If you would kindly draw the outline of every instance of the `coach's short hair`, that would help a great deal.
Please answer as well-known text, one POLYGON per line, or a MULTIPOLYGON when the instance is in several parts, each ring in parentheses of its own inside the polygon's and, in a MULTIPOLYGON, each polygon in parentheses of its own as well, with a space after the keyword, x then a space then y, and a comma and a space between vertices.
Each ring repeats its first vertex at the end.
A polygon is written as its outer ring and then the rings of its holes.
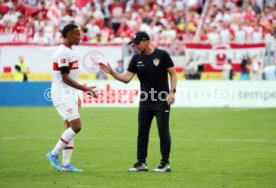
POLYGON ((62 35, 65 39, 66 37, 68 32, 69 32, 77 28, 78 28, 78 26, 74 24, 68 24, 65 26, 64 27, 62 31, 62 35))

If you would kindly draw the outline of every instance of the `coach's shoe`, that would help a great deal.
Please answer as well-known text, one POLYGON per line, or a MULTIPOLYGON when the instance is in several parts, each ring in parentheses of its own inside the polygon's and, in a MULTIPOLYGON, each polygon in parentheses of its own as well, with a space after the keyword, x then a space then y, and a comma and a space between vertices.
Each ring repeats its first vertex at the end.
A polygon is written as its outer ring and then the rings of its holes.
POLYGON ((137 172, 144 171, 148 171, 148 167, 146 163, 142 163, 139 162, 135 163, 133 167, 129 169, 128 168, 128 172, 137 172))
POLYGON ((51 152, 48 152, 47 157, 50 162, 51 166, 55 169, 59 171, 60 171, 60 167, 58 161, 58 155, 52 155, 51 152))
POLYGON ((154 172, 171 172, 171 169, 168 163, 163 163, 161 162, 159 166, 155 169, 154 168, 154 172))
POLYGON ((82 169, 78 169, 73 166, 74 165, 69 164, 67 165, 62 165, 61 171, 64 172, 83 172, 83 170, 82 169))

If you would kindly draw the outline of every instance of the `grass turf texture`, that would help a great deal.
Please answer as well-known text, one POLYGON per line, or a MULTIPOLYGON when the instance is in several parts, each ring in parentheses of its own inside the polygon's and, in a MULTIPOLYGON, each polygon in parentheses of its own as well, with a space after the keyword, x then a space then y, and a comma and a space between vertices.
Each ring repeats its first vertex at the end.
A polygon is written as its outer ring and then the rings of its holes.
POLYGON ((81 109, 81 115, 83 128, 76 139, 72 162, 76 167, 85 169, 85 173, 63 173, 57 172, 50 167, 49 162, 46 158, 46 153, 52 149, 63 130, 63 124, 54 108, 0 108, 1 119, 0 130, 0 188, 7 188, 18 187, 22 188, 65 187, 104 187, 108 188, 115 187, 129 188, 144 187, 173 187, 276 187, 276 109, 171 109, 171 126, 172 144, 171 161, 172 173, 157 174, 151 171, 158 166, 160 160, 159 141, 155 119, 151 129, 147 163, 150 168, 150 172, 128 173, 127 169, 132 166, 136 159, 137 115, 137 109, 125 109, 103 108, 81 109))

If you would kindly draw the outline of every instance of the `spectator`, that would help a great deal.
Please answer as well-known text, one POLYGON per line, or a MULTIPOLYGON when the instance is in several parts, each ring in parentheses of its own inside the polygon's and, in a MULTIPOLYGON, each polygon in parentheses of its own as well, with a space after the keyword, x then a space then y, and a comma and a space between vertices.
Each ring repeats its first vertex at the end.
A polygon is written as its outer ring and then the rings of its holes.
POLYGON ((117 60, 117 67, 115 69, 116 72, 120 74, 122 74, 125 70, 123 64, 123 60, 119 60, 118 62, 117 60))
POLYGON ((196 63, 193 58, 190 58, 187 63, 185 67, 185 78, 188 80, 199 80, 200 78, 200 77, 198 69, 198 65, 196 63))
POLYGON ((241 72, 240 76, 240 80, 248 80, 249 74, 248 76, 249 72, 249 63, 248 58, 244 57, 243 58, 241 64, 240 64, 242 72, 241 72))
POLYGON ((246 33, 242 28, 241 26, 238 26, 238 28, 234 33, 234 43, 241 44, 245 44, 246 42, 246 37, 247 39, 246 34, 246 33))
POLYGON ((100 32, 102 36, 103 37, 108 41, 110 41, 113 37, 114 39, 114 34, 112 29, 110 27, 110 22, 107 20, 105 20, 102 28, 101 28, 100 32))
POLYGON ((110 10, 111 18, 112 28, 115 34, 117 33, 118 28, 119 28, 122 21, 122 17, 124 12, 124 8, 123 4, 121 4, 119 0, 115 0, 113 4, 111 4, 109 10, 110 10))
POLYGON ((87 25, 86 24, 89 39, 95 38, 96 37, 99 32, 100 34, 100 28, 96 23, 96 19, 93 17, 92 17, 87 25))
POLYGON ((131 38, 133 32, 132 30, 128 25, 126 21, 127 20, 123 20, 119 28, 118 29, 116 34, 117 36, 121 36, 122 33, 124 33, 124 36, 130 38, 131 38))
POLYGON ((270 64, 264 67, 264 80, 276 80, 276 65, 274 64, 270 64))
POLYGON ((109 21, 110 17, 110 13, 108 7, 109 5, 107 1, 105 0, 100 0, 97 2, 96 3, 97 10, 100 10, 104 16, 104 21, 109 21))
POLYGON ((224 64, 223 69, 222 76, 223 74, 223 80, 233 80, 234 72, 233 68, 232 61, 231 59, 227 59, 229 60, 224 64))
POLYGON ((105 37, 102 37, 101 33, 97 33, 96 37, 95 37, 91 39, 91 43, 107 43, 107 41, 105 37))
POLYGON ((28 81, 28 73, 30 73, 30 71, 26 64, 24 59, 22 55, 21 57, 20 55, 19 60, 15 66, 15 81, 21 82, 25 82, 28 81))
POLYGON ((1 0, 0 3, 0 14, 7 14, 9 10, 9 7, 5 4, 3 0, 1 0))
POLYGON ((12 32, 17 33, 24 33, 24 30, 26 26, 26 23, 23 18, 21 14, 20 16, 18 16, 17 22, 15 24, 12 29, 12 32))
POLYGON ((33 42, 35 43, 47 45, 48 44, 50 44, 50 38, 49 40, 48 36, 45 35, 44 30, 43 28, 40 28, 39 31, 34 34, 33 42))
POLYGON ((54 29, 51 36, 50 37, 50 44, 53 45, 58 44, 62 42, 62 35, 60 31, 59 30, 58 26, 54 26, 53 30, 54 29))
POLYGON ((249 58, 249 79, 252 80, 261 80, 262 78, 262 69, 261 64, 257 59, 250 57, 249 58))
POLYGON ((232 38, 232 36, 228 28, 228 26, 225 22, 221 22, 221 26, 222 28, 220 32, 219 32, 221 44, 225 45, 229 44, 232 38))
POLYGON ((262 30, 259 26, 255 26, 253 31, 250 36, 250 40, 251 38, 250 42, 252 43, 256 43, 254 44, 258 43, 262 43, 264 41, 264 37, 265 35, 262 31, 262 30))
POLYGON ((252 0, 251 5, 252 3, 252 9, 255 13, 256 14, 260 14, 261 13, 261 9, 259 5, 258 5, 256 0, 252 0))
POLYGON ((3 21, 5 22, 10 21, 12 24, 13 25, 17 22, 18 16, 21 14, 17 12, 16 12, 15 8, 13 8, 9 10, 8 13, 3 16, 3 21))
POLYGON ((104 71, 100 69, 96 74, 96 79, 99 80, 107 80, 107 75, 104 71))
POLYGON ((211 28, 209 33, 207 34, 208 40, 211 44, 215 45, 219 43, 220 41, 220 37, 217 31, 217 26, 213 25, 211 28))

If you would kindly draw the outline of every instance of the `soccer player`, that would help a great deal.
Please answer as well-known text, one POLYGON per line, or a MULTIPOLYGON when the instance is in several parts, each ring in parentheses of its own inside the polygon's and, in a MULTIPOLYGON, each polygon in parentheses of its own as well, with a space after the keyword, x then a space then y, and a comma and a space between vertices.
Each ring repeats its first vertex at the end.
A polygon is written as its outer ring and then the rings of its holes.
POLYGON ((68 24, 63 28, 62 33, 64 40, 64 44, 61 44, 57 49, 54 55, 53 66, 53 78, 51 92, 53 104, 61 117, 64 121, 66 130, 62 134, 55 147, 47 155, 48 160, 49 158, 50 163, 56 170, 61 171, 82 172, 83 170, 75 168, 70 162, 71 157, 73 149, 74 139, 77 134, 81 129, 81 122, 79 112, 78 112, 81 106, 81 101, 77 94, 78 90, 84 91, 93 96, 98 97, 94 90, 95 86, 91 87, 86 87, 82 85, 77 82, 78 76, 78 59, 72 48, 73 45, 78 45, 80 40, 80 31, 77 25, 72 24, 68 24), (59 165, 58 158, 58 154, 63 150, 62 166, 59 165))
POLYGON ((160 147, 162 158, 159 166, 153 172, 170 172, 171 168, 169 164, 169 160, 171 144, 171 139, 169 129, 169 123, 170 105, 174 103, 175 99, 176 85, 177 79, 174 64, 170 56, 166 51, 155 48, 150 45, 150 38, 148 34, 144 32, 137 32, 130 44, 133 44, 135 48, 139 53, 133 56, 126 71, 122 75, 113 70, 109 64, 107 65, 100 63, 100 68, 111 75, 118 80, 125 83, 130 82, 136 73, 140 82, 141 91, 139 108, 138 119, 138 126, 137 163, 134 164, 133 168, 128 169, 129 172, 144 171, 148 171, 146 161, 150 128, 153 117, 156 116, 160 142, 160 147), (170 76, 170 83, 171 87, 169 90, 168 77, 168 72, 170 76))

